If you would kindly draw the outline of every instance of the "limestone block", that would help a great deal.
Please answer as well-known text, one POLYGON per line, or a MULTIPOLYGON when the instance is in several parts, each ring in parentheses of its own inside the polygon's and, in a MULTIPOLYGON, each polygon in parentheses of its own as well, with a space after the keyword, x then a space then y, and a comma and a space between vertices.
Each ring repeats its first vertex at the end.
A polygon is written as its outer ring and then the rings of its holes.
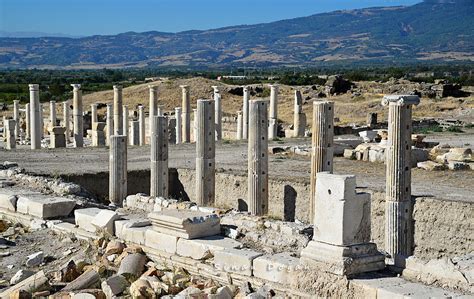
POLYGON ((147 229, 145 233, 145 246, 158 250, 173 254, 176 253, 178 237, 158 232, 153 229, 147 229))
POLYGON ((78 209, 74 211, 75 220, 75 224, 80 228, 84 230, 92 233, 96 232, 96 228, 92 223, 92 222, 97 215, 98 215, 101 210, 98 208, 88 208, 84 209, 78 209))
POLYGON ((472 161, 473 157, 472 150, 469 148, 451 148, 447 154, 446 153, 446 158, 448 161, 452 161, 465 162, 472 161))
POLYGON ((17 200, 18 199, 16 195, 11 193, 2 192, 1 194, 0 192, 0 209, 4 209, 6 210, 16 212, 17 200))
POLYGON ((263 255, 262 253, 250 250, 231 249, 227 249, 222 251, 215 251, 214 262, 215 267, 221 271, 236 273, 238 273, 243 275, 252 276, 253 261, 256 258, 263 255))
POLYGON ((199 211, 181 210, 162 210, 164 211, 150 213, 149 217, 153 225, 153 229, 159 232, 178 237, 189 239, 200 238, 220 234, 220 218, 215 214, 204 213, 199 211))
POLYGON ((315 215, 314 240, 336 245, 348 245, 368 242, 370 239, 370 195, 366 193, 362 193, 356 194, 355 190, 356 186, 356 180, 355 176, 347 175, 335 175, 323 172, 317 174, 317 183, 316 187, 317 193, 315 207, 315 215))
POLYGON ((50 197, 43 195, 19 195, 17 202, 17 211, 24 214, 28 214, 34 216, 45 219, 51 218, 62 217, 69 215, 72 211, 76 205, 75 201, 70 199, 58 197, 50 197))
POLYGON ((384 163, 385 159, 385 151, 382 150, 370 149, 368 153, 368 160, 371 162, 384 163))
POLYGON ((127 242, 141 245, 145 245, 145 231, 151 228, 149 221, 145 221, 149 224, 147 225, 138 226, 143 223, 138 223, 134 220, 116 220, 115 223, 115 235, 119 238, 127 242))
POLYGON ((344 158, 349 159, 355 159, 355 150, 351 149, 345 149, 343 155, 344 158))
POLYGON ((433 161, 427 160, 429 161, 419 162, 417 163, 417 167, 425 170, 432 171, 438 171, 446 169, 446 166, 443 164, 438 163, 433 161))
POLYGON ((243 247, 241 243, 232 239, 221 236, 212 236, 207 238, 197 239, 193 239, 191 240, 180 238, 177 243, 177 254, 184 257, 189 257, 197 260, 206 259, 214 256, 216 251, 226 250, 230 248, 238 248, 243 247))
POLYGON ((109 210, 101 210, 94 218, 91 224, 97 228, 98 230, 102 230, 110 234, 110 235, 114 235, 114 224, 115 220, 119 219, 120 217, 116 212, 109 210))
POLYGON ((295 277, 296 271, 298 271, 300 267, 300 262, 299 258, 293 257, 288 253, 281 253, 273 255, 267 255, 256 258, 253 262, 253 275, 259 278, 270 281, 283 284, 290 284, 292 277, 295 277))

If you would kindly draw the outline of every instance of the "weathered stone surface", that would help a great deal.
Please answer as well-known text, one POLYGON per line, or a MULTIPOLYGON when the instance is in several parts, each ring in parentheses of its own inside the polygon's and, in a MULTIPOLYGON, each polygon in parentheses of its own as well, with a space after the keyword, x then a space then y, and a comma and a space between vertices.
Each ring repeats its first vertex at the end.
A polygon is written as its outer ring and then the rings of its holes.
POLYGON ((129 285, 128 281, 127 280, 124 276, 120 275, 115 275, 102 282, 101 286, 102 290, 108 298, 112 298, 122 293, 129 285))
POLYGON ((69 215, 72 211, 76 204, 75 201, 70 199, 57 197, 51 197, 43 195, 27 195, 29 196, 19 195, 17 202, 17 211, 24 214, 28 214, 34 216, 45 219, 51 218, 62 217, 69 215))
POLYGON ((78 209, 74 211, 75 220, 75 224, 80 228, 93 233, 96 231, 96 227, 92 224, 93 219, 94 220, 95 216, 97 216, 101 210, 97 208, 88 208, 84 209, 78 209))
POLYGON ((14 212, 16 211, 17 201, 18 197, 14 194, 9 192, 9 193, 2 191, 2 193, 0 193, 0 209, 3 209, 14 212))
POLYGON ((237 273, 245 275, 251 276, 252 274, 253 263, 254 259, 264 254, 250 250, 231 249, 227 249, 222 251, 215 251, 214 262, 215 267, 221 271, 237 273))
POLYGON ((115 234, 114 233, 114 221, 120 218, 120 217, 116 212, 108 210, 101 210, 94 218, 91 224, 97 228, 99 230, 104 231, 111 235, 115 234))
POLYGON ((253 275, 259 278, 270 281, 283 284, 291 284, 291 278, 295 277, 295 273, 300 266, 300 261, 298 258, 294 257, 287 253, 279 253, 281 254, 269 255, 262 256, 256 258, 253 262, 253 275))
POLYGON ((417 167, 425 170, 432 171, 438 171, 446 169, 446 166, 442 164, 433 161, 427 160, 429 161, 419 162, 417 163, 417 167))
POLYGON ((462 170, 470 170, 470 167, 468 163, 455 161, 450 161, 448 164, 448 168, 451 170, 457 171, 462 170))
POLYGON ((220 218, 216 215, 197 211, 183 210, 164 210, 160 212, 149 213, 149 217, 153 225, 153 229, 159 232, 187 239, 200 238, 220 234, 220 218))
POLYGON ((44 255, 42 251, 40 251, 38 252, 28 256, 27 257, 26 263, 25 263, 27 267, 34 267, 40 265, 44 260, 44 255))
POLYGON ((205 238, 188 240, 180 238, 177 243, 177 254, 184 257, 189 257, 198 260, 209 258, 215 255, 215 251, 226 250, 232 248, 239 248, 243 245, 241 243, 232 239, 219 236, 213 236, 205 238))
POLYGON ((151 229, 151 223, 147 220, 139 221, 141 220, 116 220, 115 223, 115 235, 119 238, 127 242, 141 245, 145 245, 145 234, 146 230, 151 229))
POLYGON ((35 274, 35 272, 28 270, 22 270, 24 269, 20 270, 11 278, 10 283, 12 285, 14 285, 35 274))
POLYGON ((152 229, 147 229, 145 233, 145 245, 151 248, 169 253, 174 254, 176 253, 178 237, 161 233, 152 229))

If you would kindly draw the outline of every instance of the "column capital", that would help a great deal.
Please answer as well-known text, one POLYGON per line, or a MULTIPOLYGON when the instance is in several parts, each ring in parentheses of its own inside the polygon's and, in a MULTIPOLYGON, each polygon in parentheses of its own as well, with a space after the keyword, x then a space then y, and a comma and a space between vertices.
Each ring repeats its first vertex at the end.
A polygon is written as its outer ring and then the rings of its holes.
POLYGON ((71 84, 71 86, 72 86, 74 91, 80 90, 81 88, 81 84, 71 84))
POLYGON ((277 84, 269 84, 268 86, 273 89, 278 89, 279 87, 279 85, 277 84))
POLYGON ((415 95, 386 95, 388 96, 384 96, 382 101, 382 105, 385 106, 389 105, 390 103, 394 103, 398 105, 417 105, 421 102, 419 96, 415 95))
POLYGON ((212 86, 213 90, 214 88, 214 93, 220 93, 220 86, 212 86))
POLYGON ((180 89, 181 88, 184 90, 189 90, 189 85, 180 85, 180 89))
POLYGON ((158 86, 156 85, 148 85, 148 88, 153 91, 157 91, 158 90, 158 86))
POLYGON ((175 107, 175 112, 181 112, 182 108, 180 107, 175 107))
POLYGON ((29 90, 32 91, 39 91, 39 84, 29 84, 29 90))
POLYGON ((121 91, 123 87, 120 85, 113 85, 114 92, 115 91, 121 91))
POLYGON ((249 86, 242 86, 244 92, 247 92, 249 90, 249 86))

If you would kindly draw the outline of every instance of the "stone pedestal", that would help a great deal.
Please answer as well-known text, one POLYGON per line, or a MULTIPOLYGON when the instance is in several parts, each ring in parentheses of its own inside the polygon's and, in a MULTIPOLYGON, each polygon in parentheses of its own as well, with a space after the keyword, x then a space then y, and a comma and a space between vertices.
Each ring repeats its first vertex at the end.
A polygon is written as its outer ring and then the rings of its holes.
POLYGON ((334 146, 333 142, 334 136, 334 129, 333 125, 334 115, 334 103, 326 101, 315 101, 313 104, 313 114, 312 137, 311 166, 311 170, 310 183, 311 187, 310 200, 310 220, 314 219, 315 212, 314 199, 316 192, 316 175, 320 172, 328 172, 332 173, 333 169, 333 160, 334 146))
POLYGON ((279 137, 277 136, 278 126, 278 119, 277 121, 278 113, 278 109, 277 111, 278 103, 278 92, 279 88, 278 85, 270 85, 270 102, 269 117, 268 122, 269 120, 268 135, 268 139, 272 140, 273 139, 279 137))
POLYGON ((248 149, 248 210, 253 215, 264 215, 268 213, 268 126, 267 111, 268 101, 260 100, 254 100, 249 102, 249 126, 248 149))
POLYGON ((168 151, 168 121, 166 117, 162 116, 154 116, 154 120, 152 122, 155 128, 152 128, 151 143, 151 185, 150 195, 153 197, 162 197, 167 198, 169 190, 168 151))
POLYGON ((111 203, 111 205, 118 206, 122 206, 123 201, 127 195, 127 149, 126 136, 114 135, 110 137, 109 171, 109 200, 111 203))
POLYGON ((27 140, 30 140, 31 132, 31 128, 30 105, 28 102, 25 106, 25 136, 27 140))
POLYGON ((114 120, 114 129, 113 131, 114 135, 124 135, 123 130, 123 119, 122 121, 123 113, 123 109, 122 90, 122 86, 116 85, 113 86, 114 94, 114 104, 113 108, 114 120))
MULTIPOLYGON (((182 123, 182 119, 181 108, 176 106, 175 111, 176 126, 175 133, 175 142, 176 144, 180 144, 182 140, 182 134, 181 136, 182 130, 181 132, 182 123)), ((193 128, 194 130, 194 126, 193 124, 193 128)), ((193 136, 195 134, 194 132, 193 136)))
POLYGON ((250 90, 248 86, 244 86, 243 89, 243 105, 242 114, 243 114, 242 118, 243 122, 242 127, 242 139, 246 140, 248 139, 249 123, 249 108, 250 94, 250 90))
POLYGON ((185 85, 180 86, 182 89, 182 142, 185 143, 189 143, 190 141, 191 129, 190 118, 191 110, 190 97, 190 93, 189 86, 185 85))
POLYGON ((215 199, 215 122, 214 117, 215 113, 214 108, 214 101, 210 100, 198 100, 197 105, 197 118, 196 163, 196 203, 201 206, 213 206, 215 199))
POLYGON ((10 150, 15 149, 16 147, 16 139, 15 135, 16 125, 16 121, 13 119, 6 119, 8 120, 4 120, 4 129, 6 133, 5 148, 5 149, 10 150))
POLYGON ((303 264, 313 265, 325 271, 340 275, 352 275, 365 272, 381 270, 385 267, 384 256, 378 252, 375 244, 370 242, 370 234, 371 228, 370 219, 370 193, 356 193, 356 177, 349 175, 335 175, 325 172, 319 172, 317 176, 317 192, 314 201, 315 211, 314 220, 314 232, 313 239, 301 253, 301 260, 303 264))
POLYGON ((144 144, 145 146, 145 121, 144 108, 141 104, 138 108, 139 108, 139 145, 143 146, 144 144))
POLYGON ((64 103, 63 101, 63 125, 65 128, 66 143, 70 142, 69 141, 70 135, 70 105, 69 101, 65 101, 64 103))
POLYGON ((139 131, 140 122, 138 121, 131 121, 130 124, 131 124, 130 129, 130 133, 128 137, 130 145, 135 146, 139 145, 140 140, 139 139, 139 131))
POLYGON ((306 116, 304 112, 303 111, 303 99, 300 91, 296 89, 295 93, 294 114, 294 137, 304 137, 305 135, 306 120, 306 116))
POLYGON ((31 149, 41 149, 41 119, 39 97, 39 84, 29 84, 30 98, 30 116, 31 122, 30 127, 31 149))
POLYGON ((106 145, 110 145, 110 138, 113 134, 114 123, 113 112, 113 104, 108 103, 106 109, 106 145))
POLYGON ((15 120, 15 127, 14 132, 15 136, 15 140, 19 138, 20 134, 20 101, 18 100, 14 100, 13 103, 14 108, 13 115, 13 120, 15 120))
POLYGON ((74 143, 75 147, 83 147, 84 143, 83 142, 83 116, 82 97, 81 84, 70 84, 73 88, 73 112, 74 134, 74 143))
POLYGON ((94 125, 94 124, 98 122, 97 105, 98 104, 91 104, 91 129, 94 125))
POLYGON ((243 137, 242 132, 243 134, 243 126, 242 128, 243 122, 242 115, 242 111, 238 111, 237 114, 237 127, 236 138, 237 140, 241 140, 243 137))
POLYGON ((62 148, 66 147, 65 128, 66 127, 56 126, 55 126, 50 128, 50 148, 62 148))
POLYGON ((93 124, 92 129, 92 146, 97 147, 102 147, 106 145, 106 141, 105 132, 104 130, 106 126, 106 122, 97 122, 93 124))
POLYGON ((412 105, 417 105, 420 101, 419 96, 407 95, 395 95, 393 96, 385 96, 382 102, 384 106, 389 106, 388 128, 388 139, 386 151, 386 198, 385 221, 385 250, 389 255, 387 260, 387 264, 404 269, 406 257, 412 255, 413 249, 413 205, 411 199, 411 144, 412 122, 412 105))
POLYGON ((222 140, 222 113, 221 96, 220 91, 218 86, 213 86, 214 91, 215 115, 215 126, 216 134, 215 132, 216 140, 222 140))

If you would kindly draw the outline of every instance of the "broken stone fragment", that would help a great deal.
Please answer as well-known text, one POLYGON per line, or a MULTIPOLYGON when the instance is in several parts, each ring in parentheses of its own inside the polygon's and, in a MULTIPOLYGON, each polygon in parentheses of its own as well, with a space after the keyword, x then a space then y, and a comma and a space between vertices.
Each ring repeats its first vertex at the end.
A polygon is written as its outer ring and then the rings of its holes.
POLYGON ((129 285, 129 283, 125 277, 121 275, 115 275, 102 282, 101 286, 102 290, 108 298, 111 298, 124 292, 129 285))
POLYGON ((417 163, 417 167, 425 170, 432 171, 438 171, 446 169, 446 166, 442 164, 433 161, 427 160, 429 161, 419 162, 417 163))
POLYGON ((27 267, 34 267, 40 265, 44 260, 44 255, 42 251, 40 251, 38 252, 28 256, 27 257, 26 263, 25 263, 27 267))
POLYGON ((22 270, 24 269, 20 270, 11 278, 10 283, 11 285, 15 285, 20 282, 29 277, 32 276, 35 272, 28 270, 22 270))
POLYGON ((144 271, 144 267, 147 260, 145 255, 139 253, 135 253, 126 256, 121 262, 119 267, 118 274, 125 276, 128 280, 133 281, 137 278, 141 276, 144 271))
POLYGON ((106 255, 117 254, 121 254, 123 251, 125 247, 125 244, 119 241, 113 240, 108 243, 106 249, 105 248, 105 253, 106 255))
POLYGON ((114 221, 120 218, 120 217, 116 212, 108 210, 101 210, 94 218, 92 222, 92 225, 96 227, 97 229, 112 235, 114 234, 114 221))
POLYGON ((155 296, 155 292, 148 281, 149 280, 143 279, 139 279, 132 283, 130 287, 130 293, 133 298, 154 298, 155 296))

